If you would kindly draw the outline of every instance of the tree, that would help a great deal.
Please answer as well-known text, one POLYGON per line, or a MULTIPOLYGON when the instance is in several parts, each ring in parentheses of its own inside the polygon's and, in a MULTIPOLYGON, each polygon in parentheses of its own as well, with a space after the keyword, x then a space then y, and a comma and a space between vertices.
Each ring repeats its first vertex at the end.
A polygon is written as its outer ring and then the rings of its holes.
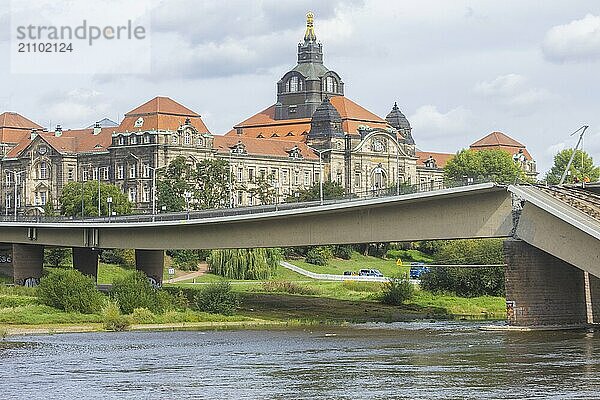
MULTIPOLYGON (((600 177, 600 167, 594 165, 592 157, 584 151, 577 150, 572 163, 569 169, 569 173, 566 178, 565 183, 571 183, 587 181, 594 182, 598 181, 600 177)), ((545 178, 549 184, 558 184, 573 153, 573 149, 566 149, 561 151, 554 156, 554 163, 552 168, 547 174, 545 178)))
POLYGON ((275 272, 281 259, 281 250, 276 248, 271 249, 259 248, 251 249, 235 249, 213 250, 207 260, 212 273, 232 279, 250 279, 254 280, 263 279, 269 279, 275 272))
POLYGON ((258 198, 261 204, 271 204, 275 203, 276 198, 277 194, 274 186, 270 183, 273 178, 273 174, 268 178, 261 176, 257 177, 255 182, 255 186, 246 191, 254 198, 258 198))
POLYGON ((502 150, 485 150, 479 151, 462 149, 454 157, 449 160, 444 169, 445 179, 453 181, 463 181, 467 178, 472 178, 476 180, 489 180, 500 183, 511 183, 517 180, 526 180, 526 176, 521 167, 514 162, 510 154, 502 150))
POLYGON ((168 166, 159 170, 157 185, 158 206, 168 211, 183 211, 187 209, 185 194, 187 192, 191 193, 189 204, 190 209, 201 209, 218 208, 228 203, 230 178, 229 165, 225 160, 203 160, 198 163, 195 168, 187 162, 185 157, 179 156, 170 162, 168 166))
MULTIPOLYGON (((298 196, 289 196, 286 201, 289 202, 299 202, 316 201, 320 200, 320 183, 316 182, 314 185, 307 189, 300 190, 298 193, 298 196)), ((323 198, 327 200, 330 199, 334 199, 343 198, 345 195, 345 190, 343 186, 336 182, 330 181, 323 181, 323 198)))
POLYGON ((65 185, 60 196, 61 214, 67 216, 82 216, 82 189, 83 192, 84 216, 98 216, 98 184, 100 184, 100 212, 101 216, 108 216, 108 204, 106 200, 108 197, 112 197, 111 211, 119 215, 125 215, 130 213, 132 208, 132 204, 118 186, 112 184, 95 181, 89 181, 84 183, 76 182, 70 182, 65 185))
MULTIPOLYGON (((421 279, 421 287, 426 290, 437 292, 453 292, 460 296, 471 297, 484 295, 501 296, 504 291, 504 267, 435 267, 429 272, 423 275, 421 279)), ((503 263, 503 248, 502 239, 469 239, 463 240, 444 241, 435 255, 435 264, 458 264, 467 265, 474 264, 485 265, 503 263)))

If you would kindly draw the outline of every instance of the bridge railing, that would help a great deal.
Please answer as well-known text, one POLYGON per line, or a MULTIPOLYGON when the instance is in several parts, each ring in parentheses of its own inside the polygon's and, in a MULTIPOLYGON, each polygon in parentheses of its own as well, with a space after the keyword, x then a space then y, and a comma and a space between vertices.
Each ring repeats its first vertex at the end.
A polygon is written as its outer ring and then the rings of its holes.
MULTIPOLYGON (((258 214, 269 212, 299 209, 320 206, 321 201, 298 202, 291 201, 274 204, 198 210, 152 214, 137 214, 113 216, 91 217, 39 216, 20 215, 16 217, 9 215, 0 215, 0 223, 5 222, 63 223, 87 222, 91 223, 104 222, 108 223, 139 222, 172 221, 221 217, 258 214)), ((483 180, 471 180, 467 181, 431 181, 397 187, 376 188, 369 190, 355 192, 351 194, 335 198, 324 198, 323 205, 336 204, 375 198, 384 198, 459 187, 464 187, 476 184, 490 182, 483 180)))

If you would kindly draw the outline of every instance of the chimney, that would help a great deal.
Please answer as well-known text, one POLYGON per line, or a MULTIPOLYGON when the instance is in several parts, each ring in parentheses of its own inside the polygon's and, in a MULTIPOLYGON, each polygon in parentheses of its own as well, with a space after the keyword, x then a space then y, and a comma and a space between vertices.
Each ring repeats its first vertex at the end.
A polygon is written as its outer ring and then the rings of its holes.
POLYGON ((57 125, 54 133, 55 137, 59 137, 62 136, 62 129, 61 125, 57 125))
POLYGON ((99 122, 96 122, 93 129, 93 135, 97 135, 101 132, 101 128, 99 122))
POLYGON ((36 138, 37 134, 37 131, 34 127, 31 131, 30 136, 30 140, 34 140, 36 138))

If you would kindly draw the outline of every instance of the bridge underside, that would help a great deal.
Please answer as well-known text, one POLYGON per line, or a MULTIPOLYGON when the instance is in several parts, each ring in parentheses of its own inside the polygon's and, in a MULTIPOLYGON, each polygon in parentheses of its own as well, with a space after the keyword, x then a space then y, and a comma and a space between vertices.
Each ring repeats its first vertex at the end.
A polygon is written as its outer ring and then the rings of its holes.
POLYGON ((37 224, 34 232, 27 225, 3 227, 0 231, 0 242, 38 244, 67 247, 128 248, 155 250, 172 249, 208 249, 231 248, 274 247, 444 239, 509 237, 512 229, 511 198, 505 188, 490 186, 484 189, 420 194, 391 199, 358 201, 283 212, 271 212, 262 214, 186 221, 127 224, 123 223, 71 224, 59 227, 48 224, 37 224))

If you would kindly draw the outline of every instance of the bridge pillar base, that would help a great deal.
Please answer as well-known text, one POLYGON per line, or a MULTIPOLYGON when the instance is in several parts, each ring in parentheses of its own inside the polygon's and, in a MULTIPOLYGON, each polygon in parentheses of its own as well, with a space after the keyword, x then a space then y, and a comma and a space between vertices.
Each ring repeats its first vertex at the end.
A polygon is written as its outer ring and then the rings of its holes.
POLYGON ((95 281, 97 281, 98 267, 98 251, 94 249, 89 248, 77 247, 72 247, 73 255, 73 267, 77 270, 86 275, 93 277, 95 281))
POLYGON ((523 241, 517 240, 506 240, 504 244, 504 253, 506 264, 505 275, 507 310, 507 321, 509 325, 531 327, 558 326, 582 326, 587 324, 587 315, 584 278, 583 271, 523 241))
POLYGON ((163 280, 164 260, 164 250, 143 250, 135 249, 135 255, 136 269, 143 271, 148 277, 154 280, 157 285, 161 285, 163 280))
POLYGON ((13 252, 12 256, 14 283, 18 285, 36 286, 42 276, 43 266, 44 247, 42 245, 22 244, 13 244, 13 252))

